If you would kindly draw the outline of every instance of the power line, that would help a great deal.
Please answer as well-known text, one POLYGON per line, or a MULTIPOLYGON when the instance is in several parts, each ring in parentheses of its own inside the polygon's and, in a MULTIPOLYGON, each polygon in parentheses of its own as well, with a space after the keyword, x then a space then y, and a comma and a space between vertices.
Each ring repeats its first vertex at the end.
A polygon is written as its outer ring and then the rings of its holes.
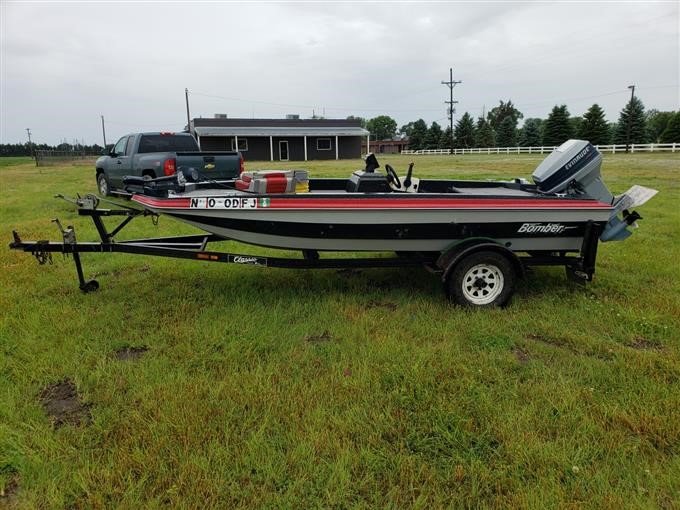
MULTIPOLYGON (((318 105, 308 105, 285 103, 280 103, 231 97, 208 94, 197 92, 191 92, 192 95, 213 98, 252 104, 261 104, 271 106, 277 106, 291 108, 298 108, 317 109, 318 105)), ((360 111, 372 111, 383 112, 387 111, 396 112, 410 112, 433 111, 439 111, 439 109, 424 109, 420 108, 408 109, 378 108, 350 107, 332 107, 324 106, 325 110, 342 111, 351 111, 355 112, 360 111)))

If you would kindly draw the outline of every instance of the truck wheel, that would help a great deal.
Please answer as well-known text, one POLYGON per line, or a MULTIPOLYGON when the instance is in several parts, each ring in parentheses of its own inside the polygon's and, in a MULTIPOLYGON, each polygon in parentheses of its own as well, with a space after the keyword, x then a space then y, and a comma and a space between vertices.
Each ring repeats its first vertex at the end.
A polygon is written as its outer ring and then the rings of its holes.
POLYGON ((107 178, 104 172, 100 172, 97 176, 97 182, 98 188, 100 195, 105 196, 110 196, 111 194, 110 186, 107 178))
POLYGON ((506 305, 514 290, 516 275, 514 268, 508 258, 496 252, 490 251, 481 251, 470 254, 457 263, 453 269, 446 284, 447 297, 453 302, 462 306, 481 307, 500 307, 506 305))

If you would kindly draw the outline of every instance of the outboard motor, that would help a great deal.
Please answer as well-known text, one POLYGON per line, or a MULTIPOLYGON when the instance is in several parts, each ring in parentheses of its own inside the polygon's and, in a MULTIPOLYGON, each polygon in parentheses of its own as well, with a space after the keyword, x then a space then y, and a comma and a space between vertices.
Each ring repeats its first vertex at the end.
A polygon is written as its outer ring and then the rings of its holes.
POLYGON ((537 167, 532 176, 539 192, 547 194, 562 194, 578 197, 591 198, 613 206, 609 220, 600 236, 600 240, 604 242, 608 241, 623 240, 630 236, 631 232, 627 227, 637 227, 636 221, 642 218, 638 213, 629 209, 643 204, 656 194, 656 190, 636 185, 621 195, 614 197, 602 181, 600 169, 603 157, 591 143, 581 140, 568 140, 554 151, 537 167))
POLYGON ((539 192, 547 194, 585 195, 598 201, 611 204, 614 198, 601 179, 601 172, 602 154, 588 141, 571 139, 567 141, 556 149, 537 167, 532 176, 539 192))

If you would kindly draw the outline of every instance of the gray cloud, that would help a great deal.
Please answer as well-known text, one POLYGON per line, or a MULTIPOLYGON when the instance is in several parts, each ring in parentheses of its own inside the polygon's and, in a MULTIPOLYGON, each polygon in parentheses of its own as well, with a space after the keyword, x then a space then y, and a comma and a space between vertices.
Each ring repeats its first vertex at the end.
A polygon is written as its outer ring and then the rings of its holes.
POLYGON ((286 113, 312 114, 312 109, 329 117, 392 115, 400 124, 417 118, 444 123, 447 89, 438 82, 447 78, 449 65, 464 83, 456 88, 459 114, 466 110, 476 116, 502 99, 512 99, 527 116, 546 116, 553 105, 566 103, 573 115, 582 114, 593 101, 602 105, 612 121, 628 98, 627 85, 634 83, 647 108, 679 109, 679 34, 678 3, 509 3, 281 4, 259 3, 34 3, 2 2, 1 142, 25 141, 25 127, 31 127, 36 141, 50 143, 77 138, 101 143, 99 114, 105 115, 110 139, 132 130, 181 129, 185 123, 184 88, 190 88, 192 115, 210 116, 218 111, 233 116, 279 117, 286 113))

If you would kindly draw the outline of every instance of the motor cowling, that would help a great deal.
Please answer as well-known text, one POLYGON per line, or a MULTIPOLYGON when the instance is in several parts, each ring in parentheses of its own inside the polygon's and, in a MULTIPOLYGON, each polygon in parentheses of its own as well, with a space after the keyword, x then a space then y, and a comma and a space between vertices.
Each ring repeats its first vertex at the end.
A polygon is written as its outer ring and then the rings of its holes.
POLYGON ((547 194, 563 194, 579 196, 586 195, 591 198, 607 203, 612 203, 613 197, 601 179, 601 172, 602 154, 588 141, 571 139, 567 141, 556 149, 537 167, 532 176, 539 192, 547 194))

